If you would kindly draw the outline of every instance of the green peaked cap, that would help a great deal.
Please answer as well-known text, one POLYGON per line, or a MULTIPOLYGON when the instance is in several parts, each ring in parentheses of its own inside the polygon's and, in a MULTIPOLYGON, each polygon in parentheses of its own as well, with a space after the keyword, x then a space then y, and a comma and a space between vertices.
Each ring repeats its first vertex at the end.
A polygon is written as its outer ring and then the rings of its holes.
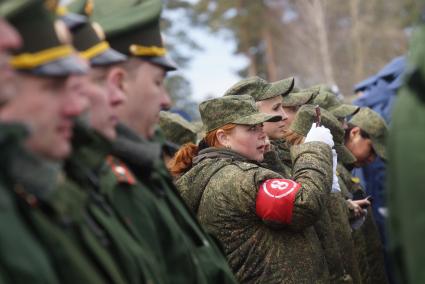
POLYGON ((378 156, 385 160, 387 159, 385 143, 388 135, 388 129, 387 125, 381 116, 376 112, 366 107, 367 108, 362 108, 353 116, 349 122, 351 124, 359 127, 367 133, 372 141, 373 147, 378 156))
POLYGON ((162 130, 164 135, 167 140, 179 146, 189 142, 196 143, 197 138, 197 134, 196 127, 191 123, 178 114, 165 111, 160 111, 160 118, 159 125, 162 130))
POLYGON ((169 58, 160 33, 160 17, 162 9, 162 2, 159 0, 141 0, 137 1, 131 0, 122 0, 118 1, 106 0, 97 0, 93 16, 94 21, 98 22, 104 29, 106 34, 106 38, 114 49, 128 56, 138 57, 158 65, 169 71, 176 70, 176 64, 169 58))
MULTIPOLYGON (((348 149, 344 145, 344 138, 345 132, 340 123, 331 113, 326 110, 321 108, 321 124, 326 127, 331 131, 335 145, 334 147, 337 153, 339 159, 345 164, 350 164, 355 163, 356 159, 348 149)), ((316 118, 316 113, 315 106, 311 105, 302 105, 298 111, 290 127, 291 130, 305 137, 309 131, 316 118)))
POLYGON ((308 103, 312 101, 313 97, 317 94, 313 91, 297 91, 299 92, 294 92, 290 93, 282 98, 282 106, 285 107, 291 107, 300 106, 308 103))
POLYGON ((334 93, 324 90, 320 90, 318 94, 314 98, 311 103, 311 104, 315 105, 319 105, 320 107, 325 109, 331 112, 335 117, 340 118, 344 118, 352 115, 358 111, 360 107, 343 103, 336 97, 334 93))
POLYGON ((233 95, 249 95, 254 98, 255 101, 260 101, 276 97, 276 96, 285 95, 291 91, 294 86, 294 78, 290 77, 282 80, 271 83, 269 83, 265 80, 259 77, 255 76, 244 79, 238 82, 232 86, 225 92, 224 96, 233 95))
POLYGON ((53 10, 47 10, 48 4, 53 1, 29 0, 28 4, 20 6, 11 13, 8 17, 9 22, 15 27, 21 36, 23 43, 19 49, 14 51, 14 54, 11 59, 11 66, 16 70, 42 76, 64 76, 72 74, 81 74, 87 72, 88 68, 87 64, 76 54, 75 50, 71 44, 71 35, 63 22, 59 20, 55 19, 55 15, 52 11, 57 7, 49 7, 53 10))
POLYGON ((200 104, 199 109, 206 133, 215 130, 227 124, 231 123, 243 125, 254 125, 269 121, 278 121, 282 119, 281 116, 272 115, 268 115, 259 112, 252 97, 248 95, 230 95, 205 101, 200 104))
POLYGON ((73 36, 73 44, 83 58, 89 60, 92 66, 106 66, 124 61, 128 58, 126 56, 111 48, 109 44, 105 39, 105 35, 102 27, 98 23, 90 21, 90 17, 93 11, 94 6, 93 1, 87 0, 76 0, 71 3, 72 5, 68 7, 68 11, 73 12, 64 15, 65 17, 68 15, 81 15, 85 16, 87 20, 83 23, 73 26, 71 29, 73 36))

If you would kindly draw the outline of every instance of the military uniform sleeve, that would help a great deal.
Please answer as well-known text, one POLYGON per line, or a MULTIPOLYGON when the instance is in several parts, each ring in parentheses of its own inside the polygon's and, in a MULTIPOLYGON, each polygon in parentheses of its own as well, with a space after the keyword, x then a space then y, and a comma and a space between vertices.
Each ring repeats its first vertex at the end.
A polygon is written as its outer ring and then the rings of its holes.
POLYGON ((331 148, 327 145, 321 142, 311 142, 299 145, 291 147, 291 155, 293 163, 293 175, 292 179, 301 185, 301 189, 297 193, 294 204, 290 228, 297 230, 301 230, 315 223, 320 215, 324 206, 324 196, 330 192, 332 181, 332 155, 331 148))

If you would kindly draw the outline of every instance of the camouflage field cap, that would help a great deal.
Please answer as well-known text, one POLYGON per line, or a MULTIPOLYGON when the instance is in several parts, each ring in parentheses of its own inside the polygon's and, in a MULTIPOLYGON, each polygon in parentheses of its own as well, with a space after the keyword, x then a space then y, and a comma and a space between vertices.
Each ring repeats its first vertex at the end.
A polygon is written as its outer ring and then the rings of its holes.
POLYGON ((349 122, 351 124, 359 127, 367 133, 372 141, 373 147, 376 153, 380 157, 385 160, 387 159, 385 143, 388 135, 388 129, 387 125, 381 116, 377 113, 369 108, 361 108, 351 119, 349 122))
POLYGON ((253 97, 255 101, 260 101, 268 99, 273 98, 280 95, 285 96, 291 91, 294 86, 294 78, 290 77, 282 80, 271 83, 269 83, 265 80, 257 76, 244 79, 238 82, 229 88, 223 96, 236 95, 249 95, 253 97))
MULTIPOLYGON (((353 164, 356 160, 349 149, 344 146, 344 136, 345 132, 340 123, 331 113, 326 110, 321 108, 321 124, 326 127, 331 131, 335 145, 334 147, 338 155, 338 159, 345 164, 353 164)), ((316 118, 316 113, 314 105, 302 105, 299 109, 289 129, 305 137, 309 131, 316 118)))
POLYGON ((311 102, 316 93, 317 92, 311 91, 300 91, 298 92, 294 92, 290 93, 282 98, 282 106, 285 107, 294 107, 303 105, 308 103, 311 102))
POLYGON ((109 44, 105 39, 105 34, 102 28, 98 23, 90 21, 90 17, 93 11, 94 6, 93 1, 87 0, 72 1, 72 6, 66 7, 60 12, 64 13, 63 18, 68 18, 68 22, 71 22, 70 17, 75 19, 75 16, 81 16, 86 19, 86 21, 78 24, 74 21, 70 28, 73 35, 73 45, 79 52, 82 57, 90 61, 90 64, 95 67, 100 66, 106 66, 117 63, 126 61, 127 57, 123 54, 111 48, 109 44))
POLYGON ((197 139, 197 132, 195 126, 191 123, 178 114, 166 111, 160 111, 160 118, 159 125, 162 130, 164 135, 167 140, 175 144, 180 146, 189 142, 196 143, 197 139))
POLYGON ((128 56, 137 57, 162 67, 167 71, 172 71, 178 69, 175 63, 168 55, 160 31, 160 17, 162 9, 162 1, 158 0, 141 0, 137 1, 131 0, 97 0, 93 15, 93 20, 97 22, 104 28, 106 35, 108 41, 114 49, 128 56))
POLYGON ((273 122, 281 120, 282 116, 272 115, 268 115, 259 112, 252 97, 248 95, 230 95, 208 100, 201 103, 199 109, 206 133, 215 130, 227 124, 231 123, 245 125, 254 125, 269 121, 273 122))
POLYGON ((57 7, 55 1, 29 0, 27 4, 20 6, 7 16, 9 22, 14 26, 21 36, 23 43, 20 49, 15 50, 10 62, 11 66, 16 70, 42 76, 64 76, 72 74, 82 74, 87 72, 88 68, 87 64, 77 53, 71 44, 71 35, 67 28, 63 22, 55 18, 56 16, 53 12, 57 7))
POLYGON ((318 105, 322 108, 326 109, 336 117, 339 118, 344 118, 352 115, 356 113, 360 108, 360 107, 343 103, 338 99, 334 93, 323 90, 320 90, 319 92, 310 103, 314 105, 318 105))

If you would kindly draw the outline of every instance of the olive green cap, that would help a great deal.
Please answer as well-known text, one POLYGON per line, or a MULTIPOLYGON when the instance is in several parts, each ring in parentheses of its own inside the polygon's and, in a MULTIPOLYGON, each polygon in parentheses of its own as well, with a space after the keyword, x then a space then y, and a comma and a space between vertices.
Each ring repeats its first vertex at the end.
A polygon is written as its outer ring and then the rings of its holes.
POLYGON ((275 122, 281 120, 282 116, 272 115, 268 115, 259 112, 252 97, 248 95, 230 95, 208 100, 201 103, 199 109, 206 133, 215 130, 227 124, 231 123, 243 125, 256 125, 268 121, 275 122))
POLYGON ((74 24, 71 30, 73 37, 73 44, 83 58, 88 59, 93 67, 102 66, 106 66, 117 63, 126 61, 127 57, 123 54, 111 48, 109 44, 105 39, 105 34, 101 26, 95 22, 90 22, 90 17, 93 11, 94 3, 89 0, 77 0, 72 2, 73 6, 65 7, 65 12, 64 17, 71 15, 81 15, 87 19, 85 23, 81 23, 77 25, 74 24))
POLYGON ((176 64, 169 58, 160 33, 160 17, 163 3, 159 0, 141 0, 137 1, 127 0, 114 1, 110 0, 98 0, 93 15, 93 19, 103 27, 108 41, 114 49, 128 56, 138 57, 162 67, 168 71, 177 70, 176 64))
POLYGON ((291 107, 300 106, 309 103, 313 98, 316 93, 312 91, 298 91, 300 92, 296 92, 290 93, 282 98, 282 106, 285 107, 291 107))
MULTIPOLYGON (((325 109, 321 108, 321 125, 322 125, 330 130, 335 144, 334 147, 337 153, 339 160, 345 164, 350 164, 355 163, 356 159, 349 150, 344 144, 344 136, 345 132, 340 123, 332 114, 325 109)), ((291 130, 305 137, 306 137, 312 125, 316 119, 316 113, 315 106, 311 105, 302 105, 298 111, 290 127, 290 131, 291 130)))
POLYGON ((159 125, 162 130, 164 135, 167 140, 175 144, 180 146, 189 142, 196 143, 197 137, 197 132, 195 126, 181 116, 177 114, 166 111, 160 111, 160 118, 159 125))
POLYGON ((56 8, 50 1, 32 0, 28 0, 29 4, 21 6, 8 17, 9 22, 14 26, 21 36, 23 44, 19 49, 15 50, 10 62, 11 66, 16 70, 42 76, 66 76, 72 74, 82 74, 88 71, 88 65, 82 58, 78 56, 75 50, 71 44, 71 37, 70 33, 62 21, 55 19, 55 15, 53 12, 56 8))
POLYGON ((224 96, 233 95, 249 95, 253 97, 255 101, 260 101, 276 97, 282 95, 286 95, 291 91, 294 86, 294 78, 290 77, 276 82, 270 83, 263 79, 255 76, 240 81, 235 84, 227 90, 224 96))
POLYGON ((385 160, 387 159, 385 143, 388 135, 388 129, 387 125, 382 117, 376 112, 371 109, 366 107, 367 108, 362 108, 353 116, 349 122, 351 124, 359 127, 367 133, 372 141, 372 145, 374 149, 378 156, 385 160))
POLYGON ((324 90, 320 90, 319 92, 310 103, 314 105, 319 105, 320 107, 325 109, 332 113, 335 117, 340 118, 344 118, 352 115, 358 111, 360 107, 348 104, 344 104, 338 99, 334 93, 324 90))

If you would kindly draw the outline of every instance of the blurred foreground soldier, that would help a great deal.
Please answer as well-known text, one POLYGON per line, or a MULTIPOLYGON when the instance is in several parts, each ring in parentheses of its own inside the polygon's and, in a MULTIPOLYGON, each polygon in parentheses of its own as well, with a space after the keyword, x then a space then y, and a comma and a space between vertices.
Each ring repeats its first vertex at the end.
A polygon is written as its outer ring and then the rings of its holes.
POLYGON ((328 279, 316 279, 322 272, 317 271, 322 265, 313 258, 304 256, 311 254, 310 245, 304 235, 306 229, 316 221, 322 209, 322 199, 326 189, 330 188, 332 177, 332 165, 331 150, 329 146, 333 146, 332 136, 326 128, 315 128, 311 131, 317 136, 303 147, 293 148, 292 153, 295 162, 293 180, 289 180, 277 173, 262 167, 259 163, 263 160, 266 143, 266 136, 262 128, 262 123, 282 120, 280 116, 259 113, 252 97, 245 95, 231 95, 203 102, 200 106, 200 113, 207 132, 199 145, 186 145, 174 156, 181 161, 193 161, 180 168, 177 184, 183 198, 209 232, 222 242, 230 264, 240 282, 271 283, 304 283, 313 280, 319 283, 328 283, 328 279))
POLYGON ((0 35, 1 33, 0 42, 0 107, 9 97, 14 96, 16 92, 13 80, 13 71, 9 63, 11 50, 20 47, 22 43, 20 35, 17 32, 8 22, 4 17, 8 14, 13 12, 13 9, 17 8, 12 5, 17 5, 21 2, 18 1, 13 4, 12 1, 8 1, 2 0, 0 3, 0 35))
POLYGON ((168 164, 168 161, 171 159, 181 146, 187 143, 197 143, 197 128, 192 123, 188 121, 178 114, 173 113, 166 111, 161 111, 160 116, 159 125, 161 129, 166 140, 163 147, 163 152, 165 163, 168 164))
POLYGON ((338 166, 338 170, 342 192, 346 194, 345 198, 348 200, 350 207, 350 219, 353 230, 353 235, 359 268, 363 282, 368 283, 388 283, 385 271, 384 263, 383 248, 375 222, 370 207, 371 203, 366 197, 358 178, 351 176, 351 170, 355 167, 359 167, 372 162, 378 154, 382 159, 386 160, 385 142, 388 130, 385 121, 375 112, 368 108, 362 108, 354 115, 348 123, 348 127, 345 131, 345 145, 351 152, 356 159, 355 163, 344 165, 340 163, 338 166))
MULTIPOLYGON (((113 265, 124 275, 126 283, 165 283, 165 270, 161 261, 162 251, 157 238, 158 233, 155 226, 157 211, 149 204, 153 203, 153 196, 139 185, 136 179, 122 162, 109 155, 112 148, 112 143, 116 137, 116 126, 118 122, 117 108, 125 102, 125 96, 118 83, 117 77, 120 73, 120 69, 117 64, 124 62, 127 57, 111 48, 105 38, 100 24, 88 23, 72 25, 72 20, 77 19, 66 14, 69 23, 72 27, 74 43, 81 56, 90 61, 91 66, 85 91, 90 103, 90 108, 86 116, 81 118, 74 129, 75 135, 73 142, 74 151, 70 157, 66 160, 65 167, 69 183, 77 185, 79 193, 88 197, 86 207, 92 221, 104 235, 103 244, 114 259, 113 265)), ((109 282, 121 282, 117 274, 99 253, 96 248, 87 244, 90 249, 96 257, 96 260, 109 275, 109 282)), ((87 12, 90 1, 74 1, 74 10, 79 13, 84 13, 87 18, 91 15, 87 12)), ((67 192, 63 191, 64 199, 71 198, 67 192)))
MULTIPOLYGON (((34 226, 48 225, 43 228, 51 229, 47 220, 43 215, 43 210, 50 210, 44 207, 44 198, 51 194, 58 180, 56 162, 67 156, 71 152, 70 139, 72 131, 73 118, 82 112, 87 102, 77 91, 80 86, 75 83, 75 75, 84 73, 87 69, 87 65, 75 55, 75 51, 67 40, 69 35, 60 23, 54 24, 52 14, 45 9, 43 1, 6 1, 1 9, 6 7, 8 20, 18 31, 22 37, 22 46, 15 51, 10 62, 17 74, 10 80, 16 92, 2 107, 0 112, 2 144, 1 193, 2 204, 1 208, 2 227, 0 237, 0 263, 2 280, 7 283, 59 283, 61 276, 56 263, 51 257, 43 241, 33 230, 34 226), (74 84, 73 92, 67 88, 69 84, 74 84), (23 123, 23 127, 5 123, 23 123), (25 141, 25 149, 21 142, 25 141)), ((80 257, 82 270, 86 263, 80 257)), ((78 251, 71 249, 74 255, 80 256, 78 251)), ((62 252, 64 243, 57 243, 62 252)))
POLYGON ((408 73, 406 77, 406 83, 399 95, 394 110, 389 142, 389 205, 390 247, 400 283, 425 283, 425 272, 422 265, 425 260, 425 247, 423 241, 423 237, 425 233, 424 188, 423 184, 425 159, 423 147, 425 139, 424 131, 425 121, 425 29, 424 18, 414 34, 411 43, 408 73))
MULTIPOLYGON (((165 89, 164 82, 166 72, 176 68, 173 62, 166 57, 166 50, 163 45, 159 29, 160 15, 162 2, 154 0, 134 4, 129 2, 121 1, 118 6, 114 2, 98 1, 95 15, 106 32, 107 38, 113 48, 129 57, 126 62, 121 64, 121 75, 119 83, 128 100, 120 106, 118 117, 124 123, 118 126, 118 136, 113 146, 113 155, 124 162, 142 185, 144 190, 154 197, 152 203, 143 205, 154 207, 158 212, 155 220, 158 230, 157 238, 163 250, 162 259, 166 268, 164 275, 169 283, 235 283, 234 277, 222 253, 216 244, 204 231, 184 205, 161 158, 161 144, 156 142, 155 132, 160 110, 170 108, 171 101, 165 89), (109 8, 114 9, 108 13, 109 8)), ((145 227, 138 227, 140 234, 144 233, 145 227)))

